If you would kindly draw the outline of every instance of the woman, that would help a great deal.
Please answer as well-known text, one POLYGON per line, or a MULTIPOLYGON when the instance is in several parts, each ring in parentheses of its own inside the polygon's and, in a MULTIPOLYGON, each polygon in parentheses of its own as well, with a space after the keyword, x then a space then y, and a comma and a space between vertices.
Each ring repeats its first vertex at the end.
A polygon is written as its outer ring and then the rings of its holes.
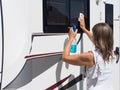
POLYGON ((86 29, 85 24, 84 16, 82 13, 80 20, 80 26, 82 30, 86 33, 90 40, 94 43, 95 47, 95 50, 93 50, 86 52, 74 55, 70 55, 70 47, 74 38, 76 37, 77 31, 76 29, 76 32, 74 32, 71 27, 68 36, 69 34, 69 39, 64 50, 62 54, 62 60, 70 64, 75 65, 83 66, 83 65, 87 67, 87 86, 88 90, 113 90, 112 84, 112 80, 113 64, 114 59, 113 56, 113 35, 112 30, 108 24, 104 23, 99 23, 94 26, 92 30, 92 33, 86 29))

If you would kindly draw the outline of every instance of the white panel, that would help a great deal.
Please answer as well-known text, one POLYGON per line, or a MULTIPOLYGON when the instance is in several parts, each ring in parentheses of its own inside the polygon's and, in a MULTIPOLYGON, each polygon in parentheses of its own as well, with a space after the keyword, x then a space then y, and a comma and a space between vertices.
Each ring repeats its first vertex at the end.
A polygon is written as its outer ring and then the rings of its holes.
POLYGON ((101 20, 100 15, 100 8, 101 10, 100 5, 102 4, 98 3, 97 5, 96 0, 90 0, 90 29, 92 29, 92 28, 96 23, 100 22, 100 18, 101 20))
POLYGON ((16 76, 19 73, 25 62, 24 56, 28 54, 30 48, 31 38, 31 34, 29 26, 29 4, 30 0, 2 0, 3 7, 3 11, 4 27, 4 60, 3 77, 2 88, 9 84, 16 76))
POLYGON ((1 75, 2 63, 2 29, 1 16, 1 7, 0 9, 0 83, 1 81, 1 75))
POLYGON ((36 37, 35 37, 33 41, 31 54, 38 54, 45 53, 56 52, 60 51, 59 52, 63 51, 64 47, 63 43, 64 43, 64 39, 63 38, 67 37, 66 38, 68 37, 62 35, 62 37, 50 36, 46 36, 40 37, 42 36, 36 37), (60 41, 62 40, 63 42, 60 41))
POLYGON ((31 0, 30 5, 31 3, 30 12, 31 12, 30 16, 31 18, 29 19, 31 19, 30 23, 30 27, 33 33, 34 32, 43 32, 43 0, 31 0))
MULTIPOLYGON (((113 0, 114 4, 114 49, 116 47, 120 47, 120 0, 113 0)), ((114 90, 120 90, 120 84, 119 86, 120 82, 120 62, 114 66, 114 75, 113 73, 114 79, 113 83, 114 87, 114 90)))
POLYGON ((113 0, 115 4, 114 7, 114 19, 118 19, 118 17, 120 21, 120 0, 113 0))
POLYGON ((113 77, 113 84, 114 90, 120 90, 120 61, 119 63, 114 65, 113 68, 114 68, 113 77))
MULTIPOLYGON (((114 79, 113 83, 114 87, 114 90, 120 90, 120 84, 119 86, 120 82, 120 60, 118 64, 115 64, 114 69, 114 75, 113 73, 114 79)), ((116 47, 120 47, 120 18, 119 21, 114 21, 114 50, 115 48, 116 47)), ((120 11, 120 10, 119 9, 119 11, 120 11)))
MULTIPOLYGON (((45 53, 58 52, 62 52, 64 48, 65 45, 63 44, 67 43, 64 41, 67 40, 68 36, 69 35, 61 35, 55 36, 57 35, 53 36, 43 36, 35 37, 33 40, 32 46, 32 50, 30 54, 40 54, 45 53)), ((77 52, 80 52, 80 45, 78 45, 78 47, 76 48, 78 48, 77 52)), ((77 35, 77 39, 79 36, 80 35, 77 35)))

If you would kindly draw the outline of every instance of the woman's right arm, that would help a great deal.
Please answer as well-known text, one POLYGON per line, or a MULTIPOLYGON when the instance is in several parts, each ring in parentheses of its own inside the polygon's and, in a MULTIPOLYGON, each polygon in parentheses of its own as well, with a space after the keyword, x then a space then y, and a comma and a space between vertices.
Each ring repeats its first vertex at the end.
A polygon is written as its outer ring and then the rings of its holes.
POLYGON ((79 17, 80 25, 81 29, 85 32, 91 41, 93 42, 93 33, 87 30, 85 26, 85 24, 84 15, 82 13, 80 19, 79 17))

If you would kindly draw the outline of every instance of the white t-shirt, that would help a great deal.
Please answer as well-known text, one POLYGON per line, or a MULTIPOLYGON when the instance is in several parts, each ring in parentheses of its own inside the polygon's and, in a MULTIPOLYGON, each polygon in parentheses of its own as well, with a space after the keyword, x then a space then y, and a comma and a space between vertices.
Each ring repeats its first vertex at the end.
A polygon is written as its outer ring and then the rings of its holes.
POLYGON ((113 86, 112 84, 113 78, 112 80, 113 70, 113 66, 115 59, 114 61, 112 57, 109 62, 104 61, 101 54, 99 50, 95 49, 97 50, 94 50, 92 51, 94 55, 94 61, 95 63, 93 67, 89 68, 87 68, 87 87, 88 89, 86 90, 113 90, 113 86))

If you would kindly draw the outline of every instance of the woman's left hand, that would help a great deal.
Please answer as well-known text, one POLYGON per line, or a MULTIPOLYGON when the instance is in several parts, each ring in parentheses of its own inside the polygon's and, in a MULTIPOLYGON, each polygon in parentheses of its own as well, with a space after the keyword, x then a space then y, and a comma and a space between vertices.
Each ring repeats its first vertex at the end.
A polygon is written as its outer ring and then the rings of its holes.
POLYGON ((72 27, 71 26, 68 34, 69 35, 69 39, 74 39, 76 37, 78 29, 77 31, 77 28, 75 32, 74 32, 72 27))

